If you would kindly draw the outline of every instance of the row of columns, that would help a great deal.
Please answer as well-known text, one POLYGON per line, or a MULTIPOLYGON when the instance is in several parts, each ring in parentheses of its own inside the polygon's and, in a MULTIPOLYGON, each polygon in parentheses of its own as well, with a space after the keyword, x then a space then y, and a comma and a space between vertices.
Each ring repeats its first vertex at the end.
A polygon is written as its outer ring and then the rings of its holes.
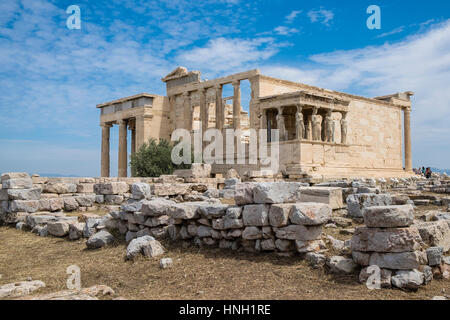
MULTIPOLYGON (((225 124, 225 112, 222 95, 223 95, 223 84, 219 84, 212 87, 215 91, 215 107, 216 121, 215 128, 222 130, 225 124)), ((241 129, 241 97, 240 80, 232 81, 233 89, 233 129, 241 129)), ((202 87, 197 90, 199 96, 201 128, 203 132, 208 129, 209 117, 208 106, 206 100, 206 92, 207 88, 202 87)), ((192 130, 193 126, 193 105, 191 102, 191 96, 192 92, 185 92, 182 94, 183 102, 184 127, 189 130, 192 130)), ((175 114, 173 114, 174 124, 174 129, 176 129, 175 114)), ((173 105, 175 98, 170 99, 173 105)))
MULTIPOLYGON (((137 145, 137 133, 136 126, 138 125, 136 119, 133 126, 131 119, 124 119, 117 122, 119 129, 118 154, 118 177, 127 177, 128 165, 128 128, 131 132, 131 152, 133 155, 136 151, 137 145)), ((102 130, 101 159, 101 177, 110 177, 110 129, 113 124, 109 123, 101 124, 102 130)))

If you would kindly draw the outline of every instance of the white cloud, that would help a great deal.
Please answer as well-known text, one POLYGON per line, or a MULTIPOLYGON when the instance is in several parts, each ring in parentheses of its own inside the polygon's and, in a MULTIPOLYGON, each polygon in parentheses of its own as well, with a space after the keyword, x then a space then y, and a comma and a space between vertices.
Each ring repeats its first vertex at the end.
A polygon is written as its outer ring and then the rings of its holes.
POLYGON ((449 161, 450 157, 450 127, 447 122, 450 117, 450 91, 448 87, 450 80, 450 20, 440 24, 436 25, 425 33, 409 37, 400 42, 347 51, 339 51, 311 56, 307 65, 294 67, 267 66, 261 69, 274 76, 311 84, 331 89, 344 91, 367 96, 377 96, 410 90, 415 92, 413 99, 412 126, 415 166, 424 163, 440 167, 450 167, 449 161))
POLYGON ((285 17, 286 21, 286 23, 291 23, 295 20, 298 15, 302 13, 302 10, 293 10, 290 14, 285 17))
POLYGON ((227 70, 227 71, 244 68, 249 64, 255 64, 261 61, 268 59, 279 51, 272 38, 258 38, 250 40, 238 39, 217 38, 211 40, 203 47, 198 47, 180 54, 176 60, 181 64, 188 66, 190 69, 197 68, 210 72, 215 73, 227 70))
POLYGON ((299 31, 299 30, 295 28, 291 28, 284 26, 280 26, 276 28, 275 27, 274 31, 276 34, 281 35, 289 35, 300 32, 299 31))
POLYGON ((310 21, 314 23, 317 22, 328 26, 333 19, 334 19, 334 15, 333 11, 324 9, 321 7, 320 9, 314 10, 310 10, 307 14, 310 19, 310 21))
POLYGON ((384 33, 381 34, 376 37, 377 38, 383 38, 391 35, 400 33, 404 31, 405 29, 405 27, 403 26, 396 28, 391 31, 384 33))

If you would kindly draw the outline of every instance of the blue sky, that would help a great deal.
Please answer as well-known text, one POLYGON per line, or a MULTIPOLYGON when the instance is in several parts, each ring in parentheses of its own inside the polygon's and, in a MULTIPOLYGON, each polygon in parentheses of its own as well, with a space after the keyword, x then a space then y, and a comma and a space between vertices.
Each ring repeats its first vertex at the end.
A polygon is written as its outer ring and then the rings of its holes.
MULTIPOLYGON (((165 94, 165 88, 159 79, 179 65, 201 71, 204 79, 257 68, 268 75, 370 97, 408 90, 415 92, 412 120, 414 165, 450 168, 450 89, 450 2, 433 0, 427 2, 394 0, 384 1, 292 1, 246 0, 180 1, 109 0, 105 1, 1 0, 0 9, 0 172, 17 171, 86 176, 99 176, 101 132, 96 104, 142 92, 165 94), (369 30, 366 25, 368 6, 374 4, 381 8, 381 30, 369 30), (81 10, 81 30, 68 30, 66 7, 77 4, 81 10)), ((117 173, 117 129, 113 129, 111 142, 112 174, 117 173)))

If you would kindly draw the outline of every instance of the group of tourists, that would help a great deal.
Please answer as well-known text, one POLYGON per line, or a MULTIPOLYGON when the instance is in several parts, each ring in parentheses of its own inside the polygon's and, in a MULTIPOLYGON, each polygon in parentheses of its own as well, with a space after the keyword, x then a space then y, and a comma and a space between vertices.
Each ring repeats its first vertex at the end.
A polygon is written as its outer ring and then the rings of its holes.
POLYGON ((420 168, 420 167, 416 169, 414 168, 413 170, 415 174, 423 176, 427 178, 428 179, 430 179, 432 174, 432 171, 430 167, 425 168, 425 167, 420 168))

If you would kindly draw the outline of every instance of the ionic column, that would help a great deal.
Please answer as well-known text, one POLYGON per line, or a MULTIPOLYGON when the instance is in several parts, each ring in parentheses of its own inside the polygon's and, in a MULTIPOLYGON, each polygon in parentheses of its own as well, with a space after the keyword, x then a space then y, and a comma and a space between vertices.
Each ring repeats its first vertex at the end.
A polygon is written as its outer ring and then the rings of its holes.
POLYGON ((131 154, 134 154, 136 151, 136 130, 134 127, 131 131, 131 154))
POLYGON ((119 141, 118 162, 118 177, 127 177, 127 128, 127 124, 125 120, 121 120, 117 123, 119 123, 119 141))
POLYGON ((205 88, 200 88, 198 91, 199 95, 200 105, 200 110, 201 128, 203 133, 207 130, 208 126, 208 117, 209 119, 208 110, 208 106, 206 102, 206 92, 205 88))
POLYGON ((183 103, 184 117, 185 129, 187 129, 189 131, 193 130, 192 129, 192 119, 193 117, 191 107, 190 95, 189 92, 185 92, 182 94, 183 98, 183 103))
POLYGON ((222 130, 224 126, 224 112, 222 102, 222 85, 217 85, 213 88, 215 88, 216 94, 216 99, 215 104, 216 102, 216 128, 220 130, 222 130))
POLYGON ((102 134, 101 155, 101 177, 109 177, 110 175, 110 129, 111 125, 109 124, 103 124, 101 125, 102 129, 102 134))
POLYGON ((241 127, 240 119, 241 107, 241 98, 240 81, 238 80, 239 81, 234 81, 232 84, 234 89, 233 102, 233 125, 234 129, 240 129, 241 127))
POLYGON ((411 109, 409 108, 405 108, 404 111, 404 134, 405 156, 405 170, 407 171, 411 171, 412 169, 412 159, 411 132, 411 128, 410 124, 411 114, 411 109))

